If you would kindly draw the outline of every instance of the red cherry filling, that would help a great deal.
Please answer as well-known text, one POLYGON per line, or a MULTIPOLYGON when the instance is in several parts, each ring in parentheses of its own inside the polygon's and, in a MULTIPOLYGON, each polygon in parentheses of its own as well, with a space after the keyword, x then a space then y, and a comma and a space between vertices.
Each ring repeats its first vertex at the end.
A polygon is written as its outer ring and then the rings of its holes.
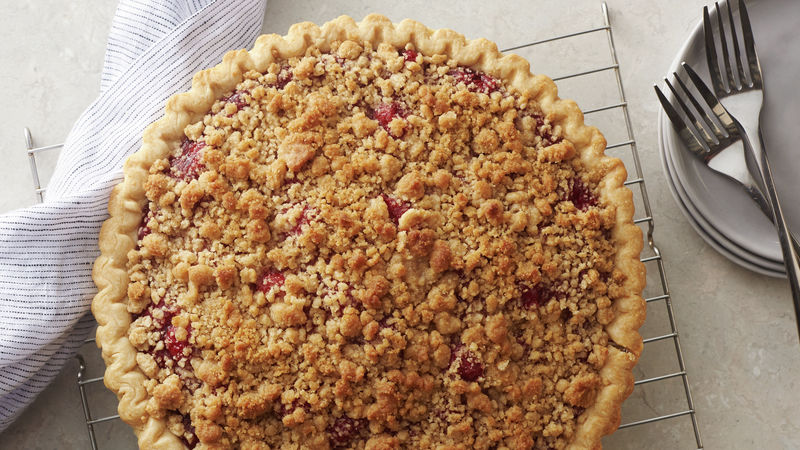
POLYGON ((418 51, 411 49, 405 49, 400 52, 406 62, 415 62, 418 55, 418 51))
POLYGON ((139 241, 151 233, 151 231, 147 224, 152 216, 151 212, 149 208, 149 203, 146 203, 142 210, 142 221, 140 225, 138 230, 137 237, 139 241))
POLYGON ((289 82, 293 80, 293 73, 288 65, 281 66, 281 71, 278 73, 276 82, 272 85, 278 89, 283 89, 289 82))
MULTIPOLYGON (((164 338, 164 342, 166 347, 173 359, 178 359, 185 358, 184 350, 187 346, 189 342, 179 340, 175 335, 175 331, 176 327, 169 325, 166 329, 166 334, 164 338)), ((191 331, 187 329, 187 340, 188 338, 188 333, 191 331)))
POLYGON ((381 197, 384 201, 387 206, 388 212, 390 217, 395 224, 395 225, 399 225, 399 218, 412 207, 410 203, 396 198, 390 195, 386 194, 381 194, 381 197))
POLYGON ((170 162, 171 166, 171 173, 173 177, 182 179, 186 181, 197 178, 199 174, 204 168, 202 160, 202 149, 207 145, 201 141, 193 141, 188 139, 184 139, 181 145, 181 152, 178 156, 171 158, 170 162))
POLYGON ((530 310, 531 308, 541 306, 552 297, 552 293, 545 287, 541 285, 538 285, 531 287, 520 285, 521 293, 520 299, 523 307, 530 310))
MULTIPOLYGON (((314 208, 304 204, 300 214, 296 220, 295 224, 287 232, 280 234, 280 239, 285 239, 291 236, 297 236, 301 233, 304 226, 311 223, 318 215, 318 211, 314 208)), ((291 210, 294 205, 287 205, 280 212, 284 214, 291 210)))
POLYGON ((555 137, 548 133, 545 137, 549 143, 549 145, 552 145, 563 141, 563 137, 559 136, 560 137, 555 137))
POLYGON ((457 363, 456 371, 463 380, 468 381, 477 381, 482 375, 483 377, 484 370, 483 366, 477 357, 462 344, 459 343, 451 349, 450 364, 457 363))
POLYGON ((173 307, 161 306, 156 306, 151 304, 148 309, 139 315, 134 317, 134 319, 144 316, 148 316, 152 319, 153 329, 159 333, 164 344, 165 348, 161 350, 151 350, 150 352, 153 356, 160 367, 165 367, 168 360, 178 361, 187 358, 184 352, 185 348, 189 347, 188 338, 191 332, 191 328, 187 328, 187 340, 183 341, 178 340, 174 333, 176 328, 172 324, 172 318, 178 314, 179 310, 173 307), (154 314, 155 310, 160 310, 160 314, 154 314))
POLYGON ((153 304, 150 304, 147 310, 134 317, 134 319, 145 316, 151 317, 154 327, 161 331, 164 331, 168 325, 171 325, 171 320, 179 311, 163 306, 157 306, 153 304), (156 309, 160 310, 161 314, 157 315, 153 315, 156 309))
POLYGON ((390 129, 389 126, 392 120, 396 118, 404 118, 408 116, 408 113, 400 102, 394 101, 388 103, 381 103, 376 106, 373 111, 373 117, 380 125, 383 128, 396 138, 400 137, 393 134, 390 129))
POLYGON ((326 430, 328 434, 330 443, 334 447, 345 447, 350 445, 354 439, 358 437, 363 429, 366 428, 367 423, 367 419, 354 419, 347 416, 343 416, 336 419, 326 430))
POLYGON ((449 72, 449 74, 455 78, 457 82, 465 84, 470 91, 488 94, 497 90, 500 88, 500 84, 498 80, 481 72, 477 72, 468 68, 459 68, 449 72))
POLYGON ((147 223, 149 219, 145 217, 142 224, 139 228, 137 236, 139 240, 144 239, 143 238, 151 233, 151 231, 148 226, 147 228, 146 222, 147 223))
POLYGON ((302 211, 296 223, 289 231, 289 235, 300 235, 303 226, 309 224, 317 214, 316 210, 312 208, 307 205, 303 205, 302 211))
POLYGON ((311 411, 310 410, 310 404, 303 400, 295 399, 289 404, 282 404, 279 406, 278 415, 282 418, 288 415, 293 413, 297 408, 301 408, 307 412, 311 411))
POLYGON ((572 180, 571 187, 567 198, 574 204, 577 209, 584 211, 588 209, 589 207, 597 205, 597 198, 592 193, 588 187, 586 187, 580 179, 577 178, 572 180))
MULTIPOLYGON (((266 294, 274 287, 276 287, 279 289, 284 285, 285 279, 283 273, 274 269, 270 269, 263 275, 261 280, 259 283, 258 290, 266 294)), ((275 293, 278 295, 283 295, 283 291, 280 291, 275 293)))
MULTIPOLYGON (((522 119, 526 117, 530 117, 534 119, 535 123, 535 133, 542 138, 543 145, 547 146, 555 144, 559 142, 563 141, 563 137, 554 137, 551 132, 552 128, 544 130, 542 128, 545 124, 544 118, 538 114, 524 114, 517 119, 522 119)), ((521 123, 517 121, 518 127, 521 132, 521 123)))
POLYGON ((198 438, 196 436, 195 431, 195 427, 191 425, 191 420, 190 416, 186 415, 182 415, 182 422, 184 426, 184 435, 180 438, 189 449, 194 449, 199 442, 198 438), (186 434, 189 434, 188 438, 187 439, 186 434))
POLYGON ((230 95, 222 99, 222 101, 228 103, 232 103, 236 105, 239 110, 243 108, 248 105, 243 96, 248 91, 235 91, 230 95))

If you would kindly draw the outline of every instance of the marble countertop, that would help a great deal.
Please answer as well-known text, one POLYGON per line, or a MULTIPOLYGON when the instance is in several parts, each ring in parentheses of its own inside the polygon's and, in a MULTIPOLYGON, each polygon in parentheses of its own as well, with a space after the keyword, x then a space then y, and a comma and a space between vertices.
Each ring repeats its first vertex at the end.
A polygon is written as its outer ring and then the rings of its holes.
MULTIPOLYGON (((800 347, 787 282, 755 274, 728 261, 703 242, 680 212, 668 188, 658 154, 656 121, 658 106, 651 86, 664 76, 671 60, 699 19, 703 0, 644 2, 635 0, 608 0, 608 5, 628 104, 655 221, 655 238, 663 255, 698 421, 706 448, 800 448, 800 417, 796 413, 800 394, 793 374, 800 372, 800 347)), ((26 125, 32 130, 36 146, 62 142, 77 117, 98 93, 105 42, 115 5, 107 1, 64 2, 56 0, 9 2, 0 16, 0 124, 0 160, 4 161, 4 188, 0 194, 0 213, 35 203, 22 131, 26 125)), ((320 24, 343 13, 358 19, 371 12, 381 12, 396 21, 410 16, 433 28, 450 27, 470 37, 486 37, 504 48, 602 24, 601 3, 595 0, 505 2, 353 1, 269 0, 263 31, 284 34, 290 25, 306 19, 320 24)), ((51 385, 0 438, 0 448, 90 448, 75 377, 78 365, 70 363, 51 385)), ((647 429, 622 430, 605 444, 607 448, 655 449, 696 448, 690 422, 686 417, 662 422, 647 429)), ((685 409, 683 388, 678 380, 662 392, 637 388, 630 401, 652 415, 685 409)), ((135 448, 130 430, 117 420, 95 427, 100 449, 135 448)), ((90 386, 96 417, 113 412, 114 400, 98 382, 90 386)), ((670 344, 647 346, 645 356, 657 365, 674 364, 675 353, 670 344)), ((533 71, 562 70, 546 56, 531 55, 533 71)), ((56 159, 53 154, 40 159, 43 180, 48 178, 56 159)), ((95 357, 87 358, 88 376, 101 376, 102 370, 95 357)), ((560 85, 562 95, 582 97, 580 86, 560 85)), ((663 311, 653 310, 648 321, 664 319, 663 311)), ((81 353, 92 355, 97 352, 87 345, 81 353)), ((594 56, 586 55, 577 63, 586 64, 594 56)), ((585 39, 606 39, 601 35, 585 39)))

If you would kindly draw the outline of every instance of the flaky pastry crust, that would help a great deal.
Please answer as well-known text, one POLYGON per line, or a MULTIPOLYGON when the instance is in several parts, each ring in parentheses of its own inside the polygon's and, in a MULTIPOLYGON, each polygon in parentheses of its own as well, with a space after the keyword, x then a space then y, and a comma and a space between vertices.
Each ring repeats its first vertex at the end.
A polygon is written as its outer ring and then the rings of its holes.
POLYGON ((619 427, 621 403, 633 390, 632 370, 642 350, 642 340, 637 330, 644 321, 645 309, 641 294, 645 279, 644 265, 638 260, 642 245, 642 232, 632 221, 634 210, 631 192, 623 184, 628 174, 620 160, 604 155, 606 141, 597 129, 584 125, 582 113, 574 102, 559 98, 555 84, 546 76, 530 74, 528 62, 515 54, 502 55, 494 43, 484 39, 468 40, 452 30, 432 30, 415 21, 407 20, 395 25, 381 15, 370 15, 358 24, 349 17, 341 17, 320 27, 310 23, 295 24, 286 36, 270 35, 261 36, 251 51, 230 51, 219 65, 194 75, 191 91, 173 96, 167 103, 164 117, 145 130, 142 148, 128 159, 124 166, 125 181, 113 189, 109 204, 110 217, 102 226, 99 242, 101 253, 94 266, 93 277, 99 290, 92 304, 92 310, 98 322, 97 341, 107 365, 105 384, 120 397, 119 412, 122 419, 134 428, 141 448, 184 448, 184 442, 171 431, 164 415, 152 414, 148 404, 153 397, 148 388, 148 378, 137 361, 138 351, 129 339, 129 331, 137 315, 131 313, 130 302, 129 256, 136 248, 145 205, 147 181, 156 162, 165 160, 185 139, 186 127, 202 121, 220 99, 229 94, 253 71, 266 74, 273 63, 307 55, 311 48, 326 55, 346 41, 370 45, 376 50, 383 43, 402 50, 409 45, 422 55, 445 55, 456 64, 501 80, 507 90, 537 103, 554 129, 560 128, 561 137, 572 145, 583 172, 602 174, 596 185, 600 203, 612 205, 613 223, 609 231, 616 250, 613 255, 614 277, 613 319, 602 328, 608 336, 607 357, 598 371, 600 382, 591 405, 582 406, 567 448, 580 449, 600 448, 600 438, 619 427))

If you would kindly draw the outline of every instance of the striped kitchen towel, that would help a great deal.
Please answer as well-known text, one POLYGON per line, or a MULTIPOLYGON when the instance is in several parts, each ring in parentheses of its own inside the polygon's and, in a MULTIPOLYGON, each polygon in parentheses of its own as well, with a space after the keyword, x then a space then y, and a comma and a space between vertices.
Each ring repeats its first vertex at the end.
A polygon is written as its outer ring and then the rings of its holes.
POLYGON ((101 224, 107 217, 107 204, 111 188, 122 180, 122 162, 139 148, 143 129, 162 115, 167 97, 189 88, 192 74, 219 62, 227 50, 250 47, 261 30, 266 0, 121 0, 111 26, 102 75, 100 95, 80 117, 68 135, 43 203, 0 216, 0 431, 4 430, 51 381, 82 344, 95 324, 88 309, 96 290, 91 278, 92 264, 99 253, 97 241, 101 224))

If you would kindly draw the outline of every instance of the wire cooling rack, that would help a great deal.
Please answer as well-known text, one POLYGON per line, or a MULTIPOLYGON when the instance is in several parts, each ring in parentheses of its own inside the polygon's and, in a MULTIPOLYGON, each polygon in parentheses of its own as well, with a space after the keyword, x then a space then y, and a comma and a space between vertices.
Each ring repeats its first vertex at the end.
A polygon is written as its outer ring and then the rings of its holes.
MULTIPOLYGON (((623 406, 622 423, 618 432, 604 440, 604 447, 615 449, 639 449, 643 448, 680 449, 703 448, 673 310, 672 300, 661 254, 653 239, 654 223, 622 83, 607 5, 602 3, 601 24, 570 33, 506 48, 504 52, 513 51, 531 60, 538 73, 565 73, 554 78, 563 97, 576 99, 585 109, 586 122, 599 127, 608 139, 607 153, 623 160, 630 173, 625 183, 633 191, 637 214, 634 221, 643 230, 647 244, 640 258, 648 270, 648 282, 644 294, 647 304, 648 319, 642 329, 645 347, 642 357, 635 370, 635 390, 623 406), (569 61, 578 62, 578 67, 553 66, 545 69, 536 60, 561 61, 566 58, 550 58, 546 55, 570 54, 569 61)), ((93 339, 88 339, 78 355, 77 387, 92 449, 135 447, 135 439, 116 413, 116 398, 101 385, 104 366, 93 339)), ((36 196, 42 202, 45 189, 41 184, 36 160, 43 153, 59 149, 63 144, 35 147, 29 129, 25 128, 25 139, 36 196)))

